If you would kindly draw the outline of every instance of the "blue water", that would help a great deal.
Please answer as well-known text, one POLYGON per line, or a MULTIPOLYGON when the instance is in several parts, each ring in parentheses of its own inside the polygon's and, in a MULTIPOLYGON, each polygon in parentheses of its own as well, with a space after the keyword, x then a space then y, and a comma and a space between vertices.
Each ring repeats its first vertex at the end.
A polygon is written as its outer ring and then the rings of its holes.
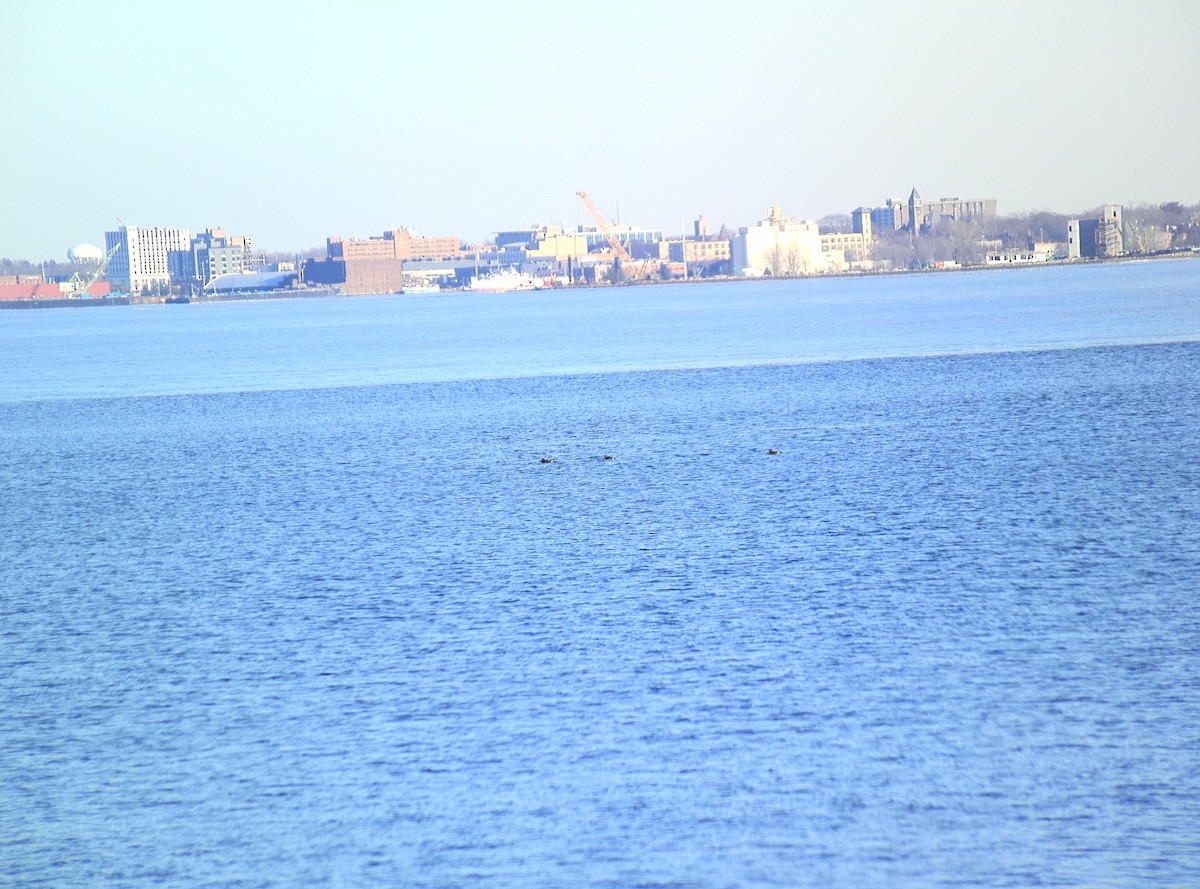
POLYGON ((1200 882, 1200 262, 1179 262, 884 279, 747 283, 483 297, 468 295, 0 313, 0 884, 21 886, 808 887, 1046 886, 1189 887, 1200 882))

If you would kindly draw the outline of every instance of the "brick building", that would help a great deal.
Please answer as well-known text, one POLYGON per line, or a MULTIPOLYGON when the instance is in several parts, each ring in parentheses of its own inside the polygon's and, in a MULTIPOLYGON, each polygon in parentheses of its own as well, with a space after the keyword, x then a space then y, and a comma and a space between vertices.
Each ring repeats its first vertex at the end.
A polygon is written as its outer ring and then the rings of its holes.
POLYGON ((403 264, 405 260, 453 260, 462 254, 461 240, 454 237, 423 237, 407 229, 385 231, 381 236, 362 239, 327 238, 327 254, 325 259, 307 261, 304 267, 304 280, 309 283, 336 287, 346 294, 393 293, 404 289, 403 264))

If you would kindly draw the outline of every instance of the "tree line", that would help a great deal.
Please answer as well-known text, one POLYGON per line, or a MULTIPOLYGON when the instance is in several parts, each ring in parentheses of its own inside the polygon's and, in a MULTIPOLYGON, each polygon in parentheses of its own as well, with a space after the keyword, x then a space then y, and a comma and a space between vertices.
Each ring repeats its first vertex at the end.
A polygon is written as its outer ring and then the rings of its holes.
MULTIPOLYGON (((1019 214, 1005 214, 983 219, 941 220, 917 235, 905 230, 874 231, 876 242, 871 252, 871 259, 890 262, 897 268, 926 268, 937 261, 954 261, 962 265, 982 263, 989 251, 1032 249, 1035 244, 1066 244, 1068 221, 1072 219, 1094 219, 1102 214, 1099 206, 1080 213, 1066 214, 1045 210, 1019 214)), ((1200 204, 1188 206, 1177 201, 1157 205, 1139 204, 1122 207, 1126 252, 1151 253, 1200 245, 1200 204)))

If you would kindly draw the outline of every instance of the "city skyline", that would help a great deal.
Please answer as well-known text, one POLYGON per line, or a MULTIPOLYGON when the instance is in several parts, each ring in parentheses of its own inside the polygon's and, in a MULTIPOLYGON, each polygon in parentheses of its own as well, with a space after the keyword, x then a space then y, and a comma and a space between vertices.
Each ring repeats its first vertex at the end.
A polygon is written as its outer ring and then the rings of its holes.
POLYGON ((11 49, 0 58, 8 125, 0 136, 5 211, 0 216, 0 255, 34 260, 60 257, 76 242, 95 243, 118 222, 251 231, 263 250, 284 251, 320 246, 330 234, 357 236, 399 227, 480 243, 496 231, 543 223, 573 227, 589 222, 574 193, 585 188, 611 217, 672 232, 703 213, 714 225, 744 225, 775 204, 810 219, 906 195, 915 184, 925 196, 992 194, 1006 213, 1048 208, 1070 213, 1102 204, 1200 200, 1200 173, 1192 159, 1200 127, 1200 64, 1187 42, 1200 28, 1200 8, 1165 0, 1140 8, 1136 16, 1117 3, 1011 4, 1000 9, 935 3, 838 7, 751 2, 736 10, 673 1, 607 16, 573 5, 539 17, 497 8, 404 9, 351 0, 334 15, 318 4, 204 5, 202 16, 133 2, 97 15, 91 5, 63 0, 4 12, 11 49))

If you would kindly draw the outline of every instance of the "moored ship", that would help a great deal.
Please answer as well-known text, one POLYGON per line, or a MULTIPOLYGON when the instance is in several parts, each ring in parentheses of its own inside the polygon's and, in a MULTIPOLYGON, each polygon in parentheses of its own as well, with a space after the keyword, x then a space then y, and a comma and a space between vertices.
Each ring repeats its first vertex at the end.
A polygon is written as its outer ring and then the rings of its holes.
POLYGON ((543 279, 537 279, 530 275, 516 270, 504 270, 485 275, 471 277, 470 290, 478 292, 503 292, 532 290, 541 288, 544 284, 543 279))

